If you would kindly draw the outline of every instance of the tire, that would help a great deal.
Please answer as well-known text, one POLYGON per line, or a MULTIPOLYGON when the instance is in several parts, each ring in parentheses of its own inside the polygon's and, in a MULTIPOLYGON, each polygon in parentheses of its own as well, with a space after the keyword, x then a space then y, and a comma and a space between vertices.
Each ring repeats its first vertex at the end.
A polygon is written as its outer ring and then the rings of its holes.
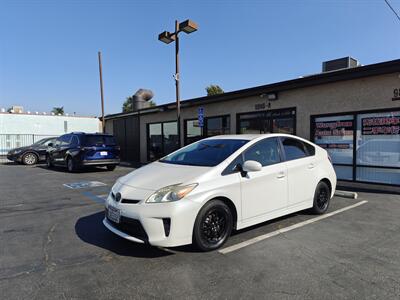
POLYGON ((46 164, 48 169, 49 167, 49 169, 54 167, 53 162, 52 164, 51 159, 49 155, 47 155, 46 158, 46 164))
POLYGON ((116 167, 116 165, 107 165, 106 167, 108 171, 114 171, 116 167))
POLYGON ((314 196, 314 200, 312 210, 311 208, 312 213, 320 215, 325 213, 328 210, 330 202, 330 191, 329 187, 326 183, 322 181, 318 183, 314 196))
POLYGON ((72 172, 71 173, 76 171, 76 165, 74 161, 71 157, 68 157, 67 160, 67 166, 68 172, 72 172))
POLYGON ((22 163, 26 165, 35 165, 38 161, 38 156, 35 154, 31 152, 27 152, 29 153, 24 154, 22 158, 22 163))
POLYGON ((220 200, 212 200, 205 204, 197 215, 193 231, 193 245, 198 249, 202 251, 211 251, 219 248, 228 240, 233 228, 233 219, 232 212, 226 204, 220 200))

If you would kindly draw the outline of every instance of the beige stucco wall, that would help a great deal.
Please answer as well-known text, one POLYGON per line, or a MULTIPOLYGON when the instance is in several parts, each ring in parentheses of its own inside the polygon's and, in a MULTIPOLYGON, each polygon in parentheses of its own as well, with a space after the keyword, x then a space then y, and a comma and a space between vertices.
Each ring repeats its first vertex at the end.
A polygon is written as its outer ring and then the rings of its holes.
MULTIPOLYGON (((296 134, 300 136, 308 139, 310 131, 310 116, 317 114, 334 113, 375 109, 391 108, 400 107, 400 101, 392 101, 393 94, 393 90, 400 87, 400 73, 396 73, 339 82, 304 88, 279 92, 277 101, 272 102, 271 109, 276 109, 294 107, 297 109, 296 116, 297 121, 296 128, 296 134)), ((231 133, 236 133, 236 114, 239 113, 256 111, 255 104, 266 102, 265 98, 255 96, 216 103, 201 105, 204 109, 205 117, 209 117, 230 114, 230 119, 231 133)), ((176 119, 176 115, 175 111, 168 111, 143 115, 140 117, 141 153, 141 162, 146 162, 147 158, 147 153, 146 124, 151 123, 165 121, 172 121, 176 119)), ((197 118, 197 111, 198 106, 182 109, 181 116, 182 120, 181 124, 182 140, 182 144, 184 130, 183 119, 197 118)))

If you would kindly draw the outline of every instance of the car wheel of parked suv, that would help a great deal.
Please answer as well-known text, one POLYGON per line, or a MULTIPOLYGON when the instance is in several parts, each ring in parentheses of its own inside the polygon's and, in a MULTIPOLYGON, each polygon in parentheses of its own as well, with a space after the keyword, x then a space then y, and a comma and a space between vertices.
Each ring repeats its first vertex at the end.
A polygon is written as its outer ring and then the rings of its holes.
POLYGON ((220 200, 212 200, 204 205, 204 206, 200 211, 195 222, 193 236, 193 243, 200 251, 209 251, 214 250, 222 246, 230 236, 233 226, 233 216, 228 206, 220 200))
POLYGON ((112 171, 115 170, 116 166, 114 165, 109 165, 107 166, 106 166, 108 171, 112 171))
POLYGON ((70 157, 68 158, 67 159, 67 167, 69 172, 75 172, 76 170, 76 166, 74 160, 70 157))
POLYGON ((22 162, 26 165, 33 165, 37 163, 38 159, 37 155, 33 153, 27 152, 29 153, 24 154, 24 156, 22 158, 22 162))
POLYGON ((313 204, 312 211, 315 214, 324 214, 327 210, 329 206, 330 200, 330 191, 329 187, 326 183, 322 181, 318 183, 314 196, 314 200, 313 204))

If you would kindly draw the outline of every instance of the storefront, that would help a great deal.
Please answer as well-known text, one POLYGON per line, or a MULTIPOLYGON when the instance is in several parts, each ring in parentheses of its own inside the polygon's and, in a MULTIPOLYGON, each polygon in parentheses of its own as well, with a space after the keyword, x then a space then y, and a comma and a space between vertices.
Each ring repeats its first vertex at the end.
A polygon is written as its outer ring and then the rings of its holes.
POLYGON ((379 110, 352 112, 348 112, 337 114, 330 114, 311 116, 311 137, 314 142, 328 151, 331 157, 338 179, 362 182, 370 182, 395 185, 400 183, 400 109, 379 110))
POLYGON ((248 134, 281 133, 294 134, 313 141, 328 151, 331 157, 339 180, 346 181, 400 186, 400 138, 399 129, 400 107, 400 60, 331 71, 251 88, 181 101, 181 134, 180 138, 176 118, 176 106, 174 102, 136 111, 106 116, 106 130, 117 137, 124 160, 137 164, 144 164, 160 158, 183 146, 210 136, 229 134, 248 134))

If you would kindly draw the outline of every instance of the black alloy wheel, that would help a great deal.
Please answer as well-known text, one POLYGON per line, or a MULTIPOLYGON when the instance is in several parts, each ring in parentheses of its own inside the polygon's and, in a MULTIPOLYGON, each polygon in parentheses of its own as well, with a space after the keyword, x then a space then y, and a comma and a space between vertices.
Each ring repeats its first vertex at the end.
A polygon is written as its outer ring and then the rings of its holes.
POLYGON ((330 191, 329 187, 326 183, 321 181, 317 186, 314 197, 314 201, 312 211, 316 214, 322 214, 326 212, 329 206, 330 202, 330 191))
POLYGON ((73 172, 77 169, 76 168, 75 164, 72 158, 70 157, 68 158, 67 159, 67 168, 69 172, 73 172))
POLYGON ((196 219, 193 235, 193 243, 200 251, 209 251, 214 250, 222 246, 226 241, 230 235, 233 227, 233 219, 232 214, 228 206, 220 200, 213 200, 205 204, 205 205, 200 211, 196 219))

